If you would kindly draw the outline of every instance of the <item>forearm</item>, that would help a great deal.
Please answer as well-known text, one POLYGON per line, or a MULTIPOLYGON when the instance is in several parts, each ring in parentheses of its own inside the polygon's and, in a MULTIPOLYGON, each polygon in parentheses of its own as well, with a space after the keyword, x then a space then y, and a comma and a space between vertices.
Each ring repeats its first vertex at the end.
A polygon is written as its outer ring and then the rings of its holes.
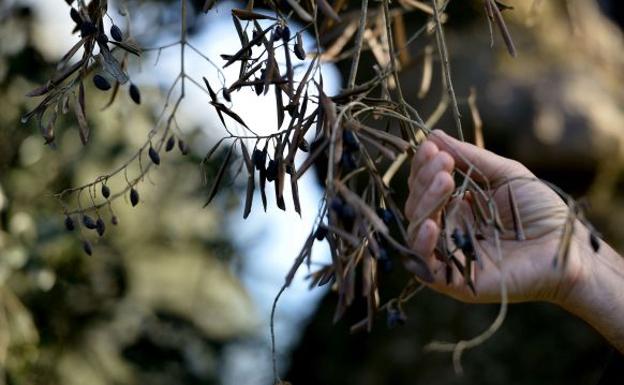
POLYGON ((588 234, 584 228, 579 237, 579 246, 577 250, 580 254, 580 258, 583 267, 566 297, 560 304, 564 308, 584 320, 591 325, 600 333, 617 349, 624 355, 624 259, 607 244, 601 241, 599 250, 595 253, 589 245, 588 234))

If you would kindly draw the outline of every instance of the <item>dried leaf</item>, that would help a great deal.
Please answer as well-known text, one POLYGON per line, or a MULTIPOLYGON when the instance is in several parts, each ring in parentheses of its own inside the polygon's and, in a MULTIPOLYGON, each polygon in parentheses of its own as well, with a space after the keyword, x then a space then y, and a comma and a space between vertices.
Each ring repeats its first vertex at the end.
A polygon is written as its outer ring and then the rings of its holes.
POLYGON ((267 32, 272 29, 273 25, 267 28, 268 29, 261 30, 261 32, 247 44, 245 45, 238 51, 233 55, 228 58, 226 63, 223 67, 224 69, 236 61, 241 59, 244 55, 248 53, 255 44, 263 40, 264 37, 267 32))
POLYGON ((246 195, 245 205, 243 217, 245 219, 249 216, 252 206, 255 187, 255 177, 254 166, 252 160, 250 156, 247 147, 241 139, 241 147, 245 164, 247 168, 248 176, 246 195))
POLYGON ((302 20, 307 23, 310 23, 314 21, 314 18, 300 5, 298 1, 294 0, 287 0, 288 3, 302 20))
POLYGON ((202 5, 202 11, 203 13, 207 13, 215 4, 217 0, 206 0, 204 3, 203 7, 202 5))
POLYGON ((268 15, 258 13, 245 9, 239 9, 236 8, 232 9, 232 14, 241 20, 247 20, 245 21, 254 20, 261 20, 265 19, 272 20, 277 20, 276 18, 268 15))
POLYGON ((341 22, 341 20, 340 16, 336 13, 332 7, 327 1, 328 0, 317 0, 317 4, 322 13, 327 17, 331 18, 332 19, 336 22, 341 22))
POLYGON ((79 127, 79 132, 81 141, 83 145, 86 145, 88 141, 90 132, 84 109, 84 87, 82 81, 79 86, 79 91, 77 95, 74 104, 74 111, 79 127))
POLYGON ((124 72, 120 64, 117 60, 112 54, 109 49, 105 44, 98 44, 100 48, 100 52, 98 56, 102 65, 103 69, 119 82, 121 84, 125 84, 129 79, 128 75, 124 72))
POLYGON ((236 142, 235 140, 230 146, 224 160, 219 169, 216 177, 209 192, 207 201, 203 207, 208 206, 218 191, 221 182, 225 173, 225 172, 229 165, 236 142))

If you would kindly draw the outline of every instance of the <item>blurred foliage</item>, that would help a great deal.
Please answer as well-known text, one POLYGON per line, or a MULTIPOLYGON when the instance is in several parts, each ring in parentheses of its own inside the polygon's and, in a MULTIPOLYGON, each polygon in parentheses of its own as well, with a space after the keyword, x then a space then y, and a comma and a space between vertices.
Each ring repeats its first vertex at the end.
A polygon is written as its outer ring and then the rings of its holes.
MULTIPOLYGON (((155 119, 152 106, 146 103, 140 108, 119 104, 103 112, 98 111, 106 102, 106 96, 91 98, 88 112, 95 134, 88 146, 81 146, 74 121, 60 121, 58 143, 54 149, 45 146, 34 124, 20 125, 20 116, 34 103, 23 96, 28 90, 46 81, 56 64, 47 61, 32 35, 41 16, 25 5, 0 5, 0 203, 0 367, 3 371, 0 383, 21 384, 209 384, 218 382, 218 365, 223 344, 248 333, 253 325, 252 304, 229 266, 234 251, 217 220, 223 213, 214 209, 198 212, 204 194, 196 158, 175 152, 168 153, 157 173, 152 173, 141 186, 141 204, 134 209, 123 199, 113 205, 120 224, 114 227, 105 213, 107 235, 101 238, 85 229, 66 232, 62 207, 52 195, 65 188, 84 183, 126 161, 142 142, 155 119), (81 249, 81 239, 89 239, 94 245, 93 257, 86 255, 81 249)), ((146 99, 160 99, 161 90, 145 89, 146 99)))

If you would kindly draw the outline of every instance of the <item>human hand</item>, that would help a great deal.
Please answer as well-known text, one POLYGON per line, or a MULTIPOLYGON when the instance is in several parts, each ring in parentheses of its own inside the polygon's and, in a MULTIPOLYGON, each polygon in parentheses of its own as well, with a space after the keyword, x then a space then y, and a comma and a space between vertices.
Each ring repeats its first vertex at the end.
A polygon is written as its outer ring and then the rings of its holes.
POLYGON ((586 237, 582 243, 576 234, 571 243, 566 263, 553 268, 553 261, 560 245, 562 232, 569 212, 567 205, 554 191, 540 181, 525 167, 516 161, 502 157, 468 143, 458 141, 436 129, 420 146, 413 160, 409 182, 409 197, 406 203, 405 212, 410 223, 408 230, 410 245, 414 251, 425 258, 434 276, 434 281, 428 285, 433 289, 465 302, 496 302, 500 300, 501 290, 500 281, 504 274, 509 301, 516 302, 540 300, 563 303, 579 277, 582 267, 579 243, 588 248, 586 237), (477 235, 474 247, 482 262, 482 266, 474 266, 474 294, 456 267, 448 284, 445 257, 437 242, 440 235, 443 210, 447 213, 445 227, 448 248, 463 264, 465 257, 461 251, 453 251, 454 245, 450 242, 452 232, 457 229, 464 234, 470 227, 477 235), (456 188, 452 174, 455 168, 467 173, 473 166, 471 177, 480 183, 485 193, 490 196, 496 207, 504 230, 500 235, 500 263, 496 237, 491 225, 489 229, 476 222, 472 206, 478 198, 486 208, 488 203, 478 194, 468 192, 462 196, 451 195, 456 188), (512 190, 525 239, 519 242, 514 226, 514 216, 509 196, 509 186, 512 190), (445 197, 449 197, 445 206, 436 207, 445 197), (490 188, 485 187, 487 179, 490 188))

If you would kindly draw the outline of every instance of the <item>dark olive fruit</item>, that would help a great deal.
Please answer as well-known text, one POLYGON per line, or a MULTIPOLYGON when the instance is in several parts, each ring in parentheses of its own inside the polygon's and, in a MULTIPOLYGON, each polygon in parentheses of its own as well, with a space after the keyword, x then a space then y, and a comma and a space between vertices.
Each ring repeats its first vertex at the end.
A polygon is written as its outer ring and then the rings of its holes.
POLYGON ((407 318, 403 312, 396 308, 392 307, 389 307, 387 313, 387 324, 389 328, 394 328, 400 325, 404 325, 406 323, 407 319, 407 318))
POLYGON ((101 217, 97 219, 96 224, 96 230, 99 236, 102 237, 105 232, 105 224, 101 217))
POLYGON ((133 188, 131 188, 130 193, 130 201, 133 207, 135 207, 139 202, 139 194, 137 190, 133 188))
POLYGON ((168 138, 168 139, 165 146, 165 150, 166 152, 170 152, 174 147, 176 142, 175 139, 175 137, 173 135, 168 138))
POLYGON ((226 89, 224 86, 223 91, 222 91, 224 99, 229 102, 231 102, 231 96, 230 92, 227 87, 226 89))
POLYGON ((386 225, 387 225, 393 222, 394 216, 393 212, 390 210, 382 208, 378 208, 377 211, 378 216, 381 218, 386 225))
POLYGON ((331 202, 330 207, 343 222, 349 222, 354 220, 356 215, 355 211, 352 206, 345 202, 339 197, 335 197, 331 202))
POLYGON ((294 52, 297 58, 301 60, 305 60, 306 56, 306 53, 303 47, 303 43, 302 38, 300 33, 297 33, 297 37, 296 42, 294 48, 294 52))
POLYGON ((269 162, 266 170, 267 172, 266 179, 270 182, 274 181, 277 177, 278 171, 278 163, 274 160, 269 160, 269 162))
POLYGON ((139 89, 136 85, 132 83, 129 88, 129 94, 132 100, 138 105, 142 104, 141 103, 141 95, 139 89))
POLYGON ((84 226, 88 229, 92 229, 91 230, 96 228, 96 224, 94 220, 89 216, 85 214, 84 216, 83 214, 82 222, 84 226))
POLYGON ((284 43, 288 42, 290 40, 291 34, 290 30, 288 26, 285 26, 282 30, 282 32, 281 37, 284 43))
POLYGON ((160 163, 160 157, 158 153, 154 148, 150 146, 148 153, 150 159, 154 164, 159 165, 160 163))
POLYGON ((277 41, 281 39, 283 31, 281 27, 279 25, 274 28, 273 33, 272 39, 273 41, 277 41))
POLYGON ((357 165, 352 153, 347 152, 343 152, 342 154, 340 163, 342 168, 345 172, 349 172, 352 171, 357 168, 357 165))
POLYGON ((103 91, 108 91, 111 87, 111 85, 107 79, 102 76, 98 74, 95 74, 93 78, 93 82, 95 86, 99 89, 103 91))
POLYGON ((67 231, 73 231, 75 228, 74 222, 72 218, 70 216, 66 216, 64 223, 67 231))
POLYGON ((112 25, 110 29, 110 34, 113 39, 118 42, 124 41, 123 40, 123 34, 120 28, 116 25, 112 25))
POLYGON ((315 237, 317 240, 322 241, 327 235, 327 229, 324 227, 318 227, 315 233, 315 237))
MULTIPOLYGON (((259 32, 256 30, 254 30, 252 34, 252 40, 254 40, 259 36, 259 32)), ((260 41, 259 39, 255 44, 256 46, 260 46, 262 43, 261 39, 260 41)))
POLYGON ((70 12, 70 16, 73 21, 79 26, 81 26, 83 21, 81 15, 80 17, 80 13, 74 8, 71 8, 70 12))
POLYGON ((309 152, 310 150, 310 145, 308 141, 304 139, 301 139, 298 145, 298 147, 301 151, 305 152, 309 152))
POLYGON ((83 250, 87 255, 91 256, 92 254, 92 247, 91 243, 87 240, 84 240, 82 244, 83 248, 83 250))
POLYGON ((255 92, 258 96, 261 95, 264 90, 264 84, 260 82, 256 82, 254 85, 254 88, 255 92))
POLYGON ((111 219, 111 223, 116 226, 118 224, 118 220, 117 216, 113 215, 111 219))
POLYGON ((188 146, 183 140, 179 139, 178 142, 178 147, 182 155, 187 155, 189 152, 189 148, 188 146))
POLYGON ((266 155, 261 150, 256 148, 253 152, 252 157, 252 161, 256 170, 260 170, 263 168, 266 161, 266 155))
POLYGON ((590 232, 590 244, 594 252, 598 252, 600 248, 600 242, 598 237, 592 232, 590 232))
POLYGON ((347 151, 354 152, 358 150, 359 150, 359 144, 355 136, 352 131, 346 130, 344 131, 343 132, 343 143, 344 147, 347 151))
POLYGON ((465 253, 473 253, 474 251, 473 247, 472 242, 468 234, 462 234, 459 229, 455 228, 451 234, 451 238, 456 247, 460 249, 465 253))
POLYGON ((390 257, 389 257, 387 252, 385 248, 384 248, 379 247, 379 252, 377 257, 379 266, 383 272, 388 273, 392 271, 394 266, 394 263, 390 257))
POLYGON ((97 40, 99 44, 104 45, 108 43, 109 42, 108 38, 105 34, 101 33, 97 35, 97 40))
POLYGON ((110 189, 107 185, 103 184, 102 183, 101 192, 103 197, 107 199, 110 197, 111 191, 110 193, 110 189))

